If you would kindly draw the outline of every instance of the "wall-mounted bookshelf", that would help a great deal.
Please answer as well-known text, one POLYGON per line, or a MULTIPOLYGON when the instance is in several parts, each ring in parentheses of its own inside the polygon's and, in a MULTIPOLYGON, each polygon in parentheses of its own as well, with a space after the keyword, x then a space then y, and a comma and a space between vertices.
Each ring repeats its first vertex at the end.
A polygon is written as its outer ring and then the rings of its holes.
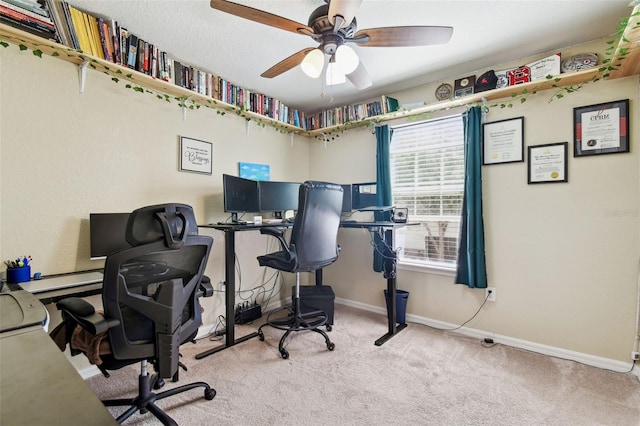
MULTIPOLYGON (((437 102, 407 110, 403 109, 385 114, 364 117, 357 120, 331 125, 316 129, 310 130, 272 118, 171 83, 114 63, 7 25, 0 23, 0 41, 20 46, 73 63, 81 67, 89 67, 94 70, 110 75, 114 78, 127 80, 141 88, 169 96, 186 100, 189 105, 198 105, 229 113, 273 127, 284 133, 292 133, 308 137, 321 138, 326 134, 342 131, 401 118, 405 118, 480 102, 516 97, 525 93, 530 93, 578 85, 599 78, 602 73, 598 67, 571 73, 564 73, 552 78, 477 93, 453 100, 437 102)), ((614 68, 609 74, 608 78, 619 78, 640 74, 640 5, 636 5, 630 17, 628 25, 611 59, 614 68)))

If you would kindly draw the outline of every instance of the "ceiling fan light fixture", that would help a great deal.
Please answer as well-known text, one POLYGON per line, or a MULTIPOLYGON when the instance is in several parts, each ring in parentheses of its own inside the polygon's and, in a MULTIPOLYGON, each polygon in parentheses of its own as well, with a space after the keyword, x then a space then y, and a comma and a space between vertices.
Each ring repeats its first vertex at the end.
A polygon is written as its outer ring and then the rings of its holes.
POLYGON ((342 84, 346 82, 346 76, 334 60, 331 60, 327 66, 326 73, 326 83, 328 86, 342 84))
POLYGON ((321 49, 317 48, 310 51, 305 57, 300 66, 303 72, 308 76, 312 78, 318 78, 321 74, 324 67, 324 54, 321 49))
POLYGON ((347 75, 355 71, 359 64, 359 59, 355 51, 349 46, 343 44, 338 47, 335 53, 335 60, 338 65, 343 73, 347 75))

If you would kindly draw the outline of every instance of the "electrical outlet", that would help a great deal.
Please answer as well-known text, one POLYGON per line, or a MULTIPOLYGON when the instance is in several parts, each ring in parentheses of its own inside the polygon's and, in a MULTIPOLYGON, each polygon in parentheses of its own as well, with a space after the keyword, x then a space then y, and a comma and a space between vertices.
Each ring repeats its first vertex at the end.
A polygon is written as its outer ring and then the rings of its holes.
POLYGON ((223 293, 226 289, 225 281, 223 280, 222 279, 219 283, 220 292, 221 291, 223 291, 223 293))
POLYGON ((633 351, 631 355, 632 360, 636 361, 640 360, 640 352, 633 351))
POLYGON ((488 300, 486 301, 495 302, 496 300, 496 289, 493 287, 487 287, 485 290, 485 298, 488 300))

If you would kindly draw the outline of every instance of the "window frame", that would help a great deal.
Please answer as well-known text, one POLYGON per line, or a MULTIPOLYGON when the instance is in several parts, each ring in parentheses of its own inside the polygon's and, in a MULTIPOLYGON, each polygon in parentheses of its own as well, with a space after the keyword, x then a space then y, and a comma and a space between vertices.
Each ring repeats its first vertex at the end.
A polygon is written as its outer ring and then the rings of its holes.
MULTIPOLYGON (((454 276, 457 268, 458 260, 457 254, 459 247, 459 228, 461 225, 461 214, 456 222, 458 229, 456 237, 456 260, 453 262, 442 262, 421 260, 408 258, 398 255, 397 260, 397 265, 398 269, 449 276, 454 276)), ((435 118, 407 124, 392 126, 392 133, 391 144, 393 144, 393 132, 397 129, 409 126, 423 125, 432 122, 440 122, 444 120, 453 120, 457 119, 464 120, 464 114, 458 113, 442 117, 435 118)), ((461 174, 461 195, 464 196, 464 126, 461 121, 462 129, 460 149, 462 156, 463 163, 459 171, 461 174)), ((402 231, 398 229, 394 229, 394 249, 404 248, 398 245, 397 233, 402 231)), ((392 180, 392 197, 394 194, 394 186, 392 180)), ((393 154, 390 147, 390 163, 393 154)), ((414 221, 409 213, 409 222, 414 221)), ((462 200, 460 203, 460 210, 462 207, 462 200)), ((443 217, 450 217, 450 215, 446 215, 443 217)), ((425 251, 427 249, 425 242, 425 251)), ((430 216, 434 218, 438 216, 430 216)))

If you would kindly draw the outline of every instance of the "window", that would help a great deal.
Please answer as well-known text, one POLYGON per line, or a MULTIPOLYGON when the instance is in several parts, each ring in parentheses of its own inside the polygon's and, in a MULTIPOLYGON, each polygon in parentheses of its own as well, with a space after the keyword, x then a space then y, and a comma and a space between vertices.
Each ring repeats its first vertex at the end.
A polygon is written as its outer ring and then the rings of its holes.
POLYGON ((397 127, 393 128, 390 149, 391 185, 394 206, 408 208, 408 217, 411 222, 418 222, 421 224, 397 229, 395 238, 399 263, 443 269, 455 269, 458 251, 460 219, 463 198, 464 180, 464 136, 463 119, 461 115, 397 127))

